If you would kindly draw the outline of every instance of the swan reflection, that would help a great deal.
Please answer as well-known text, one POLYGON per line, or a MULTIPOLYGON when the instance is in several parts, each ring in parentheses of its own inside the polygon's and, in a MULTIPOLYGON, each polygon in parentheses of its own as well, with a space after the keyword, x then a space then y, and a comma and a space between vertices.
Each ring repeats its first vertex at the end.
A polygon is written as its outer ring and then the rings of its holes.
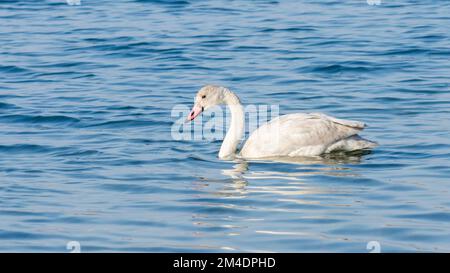
POLYGON ((361 163, 363 156, 370 153, 368 150, 355 153, 336 153, 315 157, 272 157, 259 160, 247 161, 243 159, 235 159, 232 169, 222 169, 222 174, 230 177, 233 182, 241 184, 248 184, 248 180, 261 179, 283 180, 294 181, 303 181, 303 177, 313 175, 342 176, 361 176, 357 173, 353 172, 349 165, 353 165, 361 163), (264 166, 263 171, 249 170, 249 164, 264 166), (270 168, 274 166, 285 164, 284 171, 277 171, 271 170, 278 168, 270 168), (264 168, 267 164, 268 168, 264 168))
POLYGON ((338 154, 337 153, 319 157, 275 157, 258 160, 249 161, 238 158, 234 160, 231 168, 222 169, 221 174, 226 178, 213 178, 203 177, 196 181, 196 188, 205 193, 212 194, 217 197, 230 198, 242 198, 251 193, 259 193, 264 192, 291 196, 295 195, 332 193, 336 193, 339 189, 327 187, 321 187, 316 184, 308 183, 308 177, 313 177, 319 175, 331 177, 359 177, 362 175, 352 170, 352 165, 359 164, 362 160, 362 158, 366 153, 338 154))
MULTIPOLYGON (((200 209, 192 215, 193 225, 196 226, 197 236, 201 237, 208 232, 214 232, 219 236, 226 236, 230 238, 252 232, 274 232, 274 234, 293 234, 298 237, 301 232, 294 229, 281 231, 276 229, 273 223, 267 223, 267 215, 277 214, 282 219, 291 219, 286 221, 326 221, 339 221, 319 213, 324 208, 328 211, 337 211, 351 205, 350 201, 344 204, 339 196, 354 194, 355 187, 339 184, 317 183, 317 176, 340 177, 356 177, 360 175, 351 167, 361 162, 363 154, 335 154, 322 157, 299 157, 293 158, 283 157, 249 161, 241 159, 235 159, 229 167, 221 170, 222 178, 213 178, 203 177, 196 181, 197 194, 190 201, 200 209)), ((227 240, 230 245, 222 246, 217 248, 233 247, 232 242, 227 240)))

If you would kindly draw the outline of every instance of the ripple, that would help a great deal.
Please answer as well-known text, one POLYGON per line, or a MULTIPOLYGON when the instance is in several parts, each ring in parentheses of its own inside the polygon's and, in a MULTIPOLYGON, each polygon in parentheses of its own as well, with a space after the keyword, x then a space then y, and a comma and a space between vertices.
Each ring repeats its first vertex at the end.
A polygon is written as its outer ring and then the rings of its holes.
POLYGON ((13 104, 8 103, 4 103, 0 102, 0 109, 10 109, 17 108, 17 106, 13 104))
POLYGON ((347 64, 337 64, 327 65, 315 66, 303 68, 300 69, 301 72, 325 73, 333 74, 338 73, 352 73, 371 72, 378 71, 381 69, 377 66, 371 65, 363 66, 355 64, 349 63, 345 63, 347 64))
MULTIPOLYGON (((110 121, 89 125, 85 127, 97 127, 102 128, 115 129, 133 127, 145 127, 149 126, 153 123, 155 123, 155 121, 147 120, 134 120, 126 119, 124 120, 120 120, 110 121)), ((161 124, 164 122, 159 121, 156 123, 161 124)), ((173 123, 167 122, 167 124, 171 124, 173 123)))
POLYGON ((81 121, 78 119, 73 117, 61 115, 49 116, 43 116, 21 115, 3 115, 1 116, 0 117, 0 121, 12 123, 20 123, 43 124, 73 124, 78 123, 81 121))
POLYGON ((29 75, 34 73, 30 70, 22 67, 11 65, 0 65, 0 72, 3 73, 12 74, 25 75, 29 75))
POLYGON ((402 49, 397 49, 389 50, 381 54, 382 55, 397 55, 395 56, 402 55, 411 55, 428 54, 432 52, 431 50, 423 48, 400 48, 402 49))
POLYGON ((30 153, 31 154, 35 153, 39 154, 46 153, 53 153, 64 150, 68 149, 70 148, 59 147, 55 147, 46 145, 28 144, 14 144, 12 145, 0 145, 0 152, 5 153, 22 154, 26 154, 30 153))
POLYGON ((266 28, 261 30, 261 32, 265 33, 278 32, 311 32, 318 31, 313 27, 298 26, 298 27, 279 28, 266 28))
POLYGON ((0 236, 5 239, 12 239, 16 240, 18 239, 23 241, 24 240, 44 240, 48 238, 52 238, 54 236, 38 233, 26 232, 16 231, 4 230, 0 230, 0 236))
POLYGON ((415 220, 423 220, 441 222, 450 222, 450 212, 435 212, 431 213, 411 214, 407 214, 397 215, 394 217, 398 218, 405 218, 415 220))
POLYGON ((189 1, 181 0, 173 0, 175 1, 169 0, 135 0, 133 1, 139 2, 148 3, 165 5, 176 6, 182 6, 189 5, 190 3, 189 1))

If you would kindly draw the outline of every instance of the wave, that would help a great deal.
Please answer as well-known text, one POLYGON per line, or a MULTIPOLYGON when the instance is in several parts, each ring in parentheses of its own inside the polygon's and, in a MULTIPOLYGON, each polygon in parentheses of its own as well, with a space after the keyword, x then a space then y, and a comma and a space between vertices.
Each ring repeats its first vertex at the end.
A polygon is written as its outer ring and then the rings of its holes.
POLYGON ((141 120, 123 119, 125 120, 120 120, 101 122, 102 123, 92 124, 85 127, 92 127, 109 128, 114 129, 132 127, 144 127, 152 125, 152 126, 165 124, 170 125, 173 123, 169 122, 165 122, 149 120, 141 120))
POLYGON ((300 68, 301 73, 302 72, 322 73, 326 73, 333 74, 338 73, 344 73, 349 72, 353 73, 368 72, 375 71, 376 69, 375 67, 371 66, 365 66, 346 64, 332 64, 330 65, 321 65, 309 67, 304 68, 304 67, 300 68))
POLYGON ((31 74, 32 72, 32 71, 26 68, 21 67, 13 65, 0 65, 0 73, 15 74, 31 74))
POLYGON ((0 145, 0 153, 12 153, 16 154, 21 153, 27 154, 32 153, 46 153, 53 152, 59 149, 54 147, 44 145, 32 144, 15 144, 11 145, 0 145))
POLYGON ((40 124, 69 124, 78 123, 81 121, 80 120, 76 118, 63 115, 47 116, 43 116, 39 115, 35 116, 29 115, 3 115, 5 116, 0 116, 0 120, 7 122, 21 123, 40 124))
POLYGON ((17 106, 13 104, 0 102, 0 109, 10 109, 17 108, 17 106))
POLYGON ((149 3, 159 4, 164 5, 177 6, 181 6, 190 5, 190 2, 185 0, 148 0, 135 0, 136 2, 149 3))

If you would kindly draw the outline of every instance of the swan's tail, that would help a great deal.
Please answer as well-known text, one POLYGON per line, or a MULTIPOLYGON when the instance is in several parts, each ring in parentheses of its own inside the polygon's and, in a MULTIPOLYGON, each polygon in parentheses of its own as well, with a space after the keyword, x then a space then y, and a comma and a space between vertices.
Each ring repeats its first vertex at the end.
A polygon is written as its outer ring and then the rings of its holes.
POLYGON ((351 151, 367 149, 371 149, 379 145, 377 143, 363 138, 358 135, 354 135, 352 136, 342 140, 338 141, 327 148, 326 153, 332 152, 335 151, 351 151))

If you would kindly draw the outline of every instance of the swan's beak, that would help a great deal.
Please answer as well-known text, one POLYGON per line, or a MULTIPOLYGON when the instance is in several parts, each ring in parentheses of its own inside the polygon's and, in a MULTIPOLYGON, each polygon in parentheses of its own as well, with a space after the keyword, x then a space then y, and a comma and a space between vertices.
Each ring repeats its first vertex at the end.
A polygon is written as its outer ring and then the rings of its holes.
POLYGON ((187 121, 191 121, 195 119, 199 114, 203 112, 203 107, 199 107, 201 106, 194 105, 194 106, 191 111, 186 120, 187 121))

